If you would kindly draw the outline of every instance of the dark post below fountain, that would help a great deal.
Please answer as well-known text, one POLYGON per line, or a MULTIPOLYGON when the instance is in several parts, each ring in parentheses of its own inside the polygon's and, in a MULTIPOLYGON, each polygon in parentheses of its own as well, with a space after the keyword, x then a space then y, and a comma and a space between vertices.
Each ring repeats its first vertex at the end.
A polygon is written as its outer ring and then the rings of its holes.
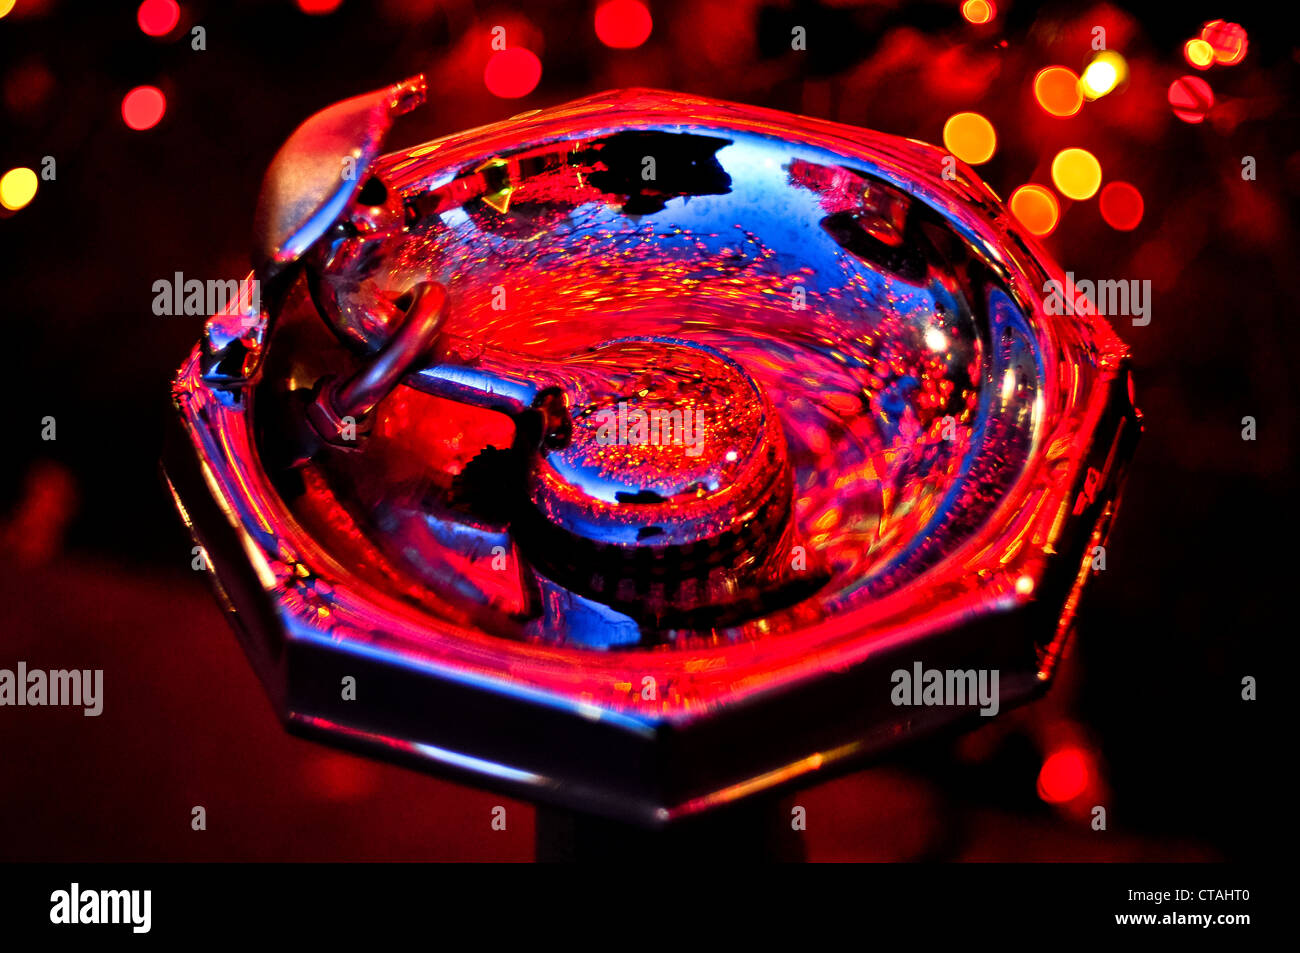
POLYGON ((550 863, 587 863, 624 861, 742 863, 765 862, 802 862, 807 859, 802 833, 792 826, 793 795, 759 795, 696 817, 685 819, 663 829, 648 829, 569 810, 539 806, 536 815, 536 861, 550 863))

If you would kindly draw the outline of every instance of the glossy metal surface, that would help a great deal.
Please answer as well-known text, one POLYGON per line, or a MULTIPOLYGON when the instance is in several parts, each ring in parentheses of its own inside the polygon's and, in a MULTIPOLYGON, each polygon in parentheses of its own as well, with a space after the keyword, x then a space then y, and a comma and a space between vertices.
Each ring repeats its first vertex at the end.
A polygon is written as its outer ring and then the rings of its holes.
POLYGON ((295 261, 326 233, 367 180, 365 172, 377 156, 394 117, 422 104, 428 90, 423 76, 417 76, 387 88, 348 99, 319 112, 297 128, 274 158, 264 178, 254 220, 254 265, 259 274, 267 278, 295 261))
POLYGON ((889 704, 889 671, 922 658, 928 667, 999 668, 1003 709, 1044 689, 1069 632, 1091 545, 1103 538, 1139 424, 1129 396, 1126 350, 1100 317, 1045 314, 1042 287, 1064 277, 968 169, 943 179, 942 152, 919 143, 760 109, 635 89, 611 93, 454 136, 375 162, 386 196, 385 226, 325 232, 254 331, 261 365, 216 384, 192 361, 175 382, 179 429, 167 466, 181 504, 249 634, 246 646, 291 727, 545 800, 657 824, 843 764, 965 716, 950 709, 899 709, 889 704), (319 455, 290 475, 275 462, 293 397, 330 375, 361 374, 394 334, 402 297, 424 281, 445 286, 451 305, 432 362, 376 406, 372 430, 353 453, 319 455), (608 427, 620 412, 691 412, 703 437, 653 442, 608 427), (363 706, 337 703, 339 673, 361 671, 380 689, 363 706))
POLYGON ((368 433, 374 408, 411 374, 420 370, 434 355, 446 314, 446 294, 440 285, 424 281, 411 290, 404 318, 389 339, 361 368, 343 381, 328 375, 317 382, 303 418, 310 429, 303 428, 304 462, 327 446, 339 449, 358 449, 357 427, 368 433))

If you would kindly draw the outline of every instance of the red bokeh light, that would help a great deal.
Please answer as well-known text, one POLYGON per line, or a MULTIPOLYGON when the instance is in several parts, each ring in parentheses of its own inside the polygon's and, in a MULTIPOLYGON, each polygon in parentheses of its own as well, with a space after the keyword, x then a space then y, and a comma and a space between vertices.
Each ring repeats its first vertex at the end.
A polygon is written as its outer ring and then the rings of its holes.
POLYGON ((121 109, 123 119, 128 127, 136 131, 146 130, 156 125, 162 118, 166 110, 166 99, 161 90, 152 86, 140 86, 129 91, 123 99, 121 109))
POLYGON ((1088 756, 1081 750, 1072 746, 1054 751, 1044 762, 1039 774, 1037 786, 1039 796, 1048 803, 1062 804, 1077 798, 1087 789, 1091 775, 1088 756))
POLYGON ((1129 183, 1117 181, 1107 184, 1101 191, 1099 202, 1100 211, 1103 218, 1112 228, 1122 231, 1131 231, 1141 222, 1144 210, 1144 201, 1138 189, 1129 183))
POLYGON ((314 756, 304 767, 305 782, 312 793, 323 800, 345 802, 361 800, 372 794, 375 789, 376 767, 352 755, 327 753, 314 756))
POLYGON ((54 90, 56 84, 54 76, 44 62, 37 58, 31 57, 14 67, 4 79, 3 90, 4 104, 10 109, 17 113, 35 112, 41 108, 54 90))
POLYGON ((341 5, 342 0, 297 0, 297 5, 302 12, 311 15, 324 15, 332 13, 341 5))
POLYGON ((1176 117, 1185 122, 1194 124, 1202 122, 1214 104, 1213 91, 1206 81, 1196 76, 1184 75, 1169 86, 1168 100, 1176 117))
POLYGON ((179 21, 180 13, 179 5, 173 0, 145 0, 140 5, 137 12, 137 21, 140 28, 145 34, 155 37, 165 36, 173 30, 179 21))
POLYGON ((496 52, 489 60, 484 71, 484 83, 492 94, 502 98, 517 98, 528 95, 537 87, 542 69, 541 62, 535 54, 521 46, 496 52))
POLYGON ((0 543, 8 554, 24 565, 38 565, 48 562, 61 552, 67 528, 79 507, 79 494, 75 476, 66 466, 51 460, 39 459, 33 462, 24 479, 22 495, 7 522, 0 518, 0 543))
POLYGON ((1033 234, 1040 237, 1052 234, 1060 220, 1060 211, 1059 204, 1049 188, 1035 184, 1018 187, 1012 194, 1009 201, 1010 208, 1019 221, 1033 234))
POLYGON ((595 31, 599 39, 607 46, 618 49, 630 49, 642 45, 650 36, 653 26, 651 15, 645 5, 637 0, 609 0, 597 8, 594 21, 595 31))
POLYGON ((1212 48, 1215 61, 1222 65, 1235 65, 1244 59, 1248 46, 1248 38, 1246 30, 1239 24, 1226 22, 1222 20, 1212 20, 1205 24, 1200 35, 1212 48))

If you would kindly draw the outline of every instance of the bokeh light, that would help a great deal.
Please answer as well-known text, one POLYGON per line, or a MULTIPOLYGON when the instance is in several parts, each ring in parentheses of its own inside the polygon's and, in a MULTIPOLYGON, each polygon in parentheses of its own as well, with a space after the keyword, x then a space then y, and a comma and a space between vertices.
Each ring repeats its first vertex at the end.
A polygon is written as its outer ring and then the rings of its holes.
POLYGON ((989 23, 996 16, 996 5, 990 0, 965 0, 961 8, 962 15, 970 23, 979 25, 989 23))
POLYGON ((16 211, 26 206, 35 197, 38 187, 38 180, 34 170, 24 167, 19 167, 10 170, 0 177, 0 206, 10 211, 16 211))
POLYGON ((496 52, 488 61, 484 74, 485 85, 492 94, 502 98, 519 98, 527 95, 535 89, 540 80, 542 68, 539 58, 527 48, 514 47, 496 52))
POLYGON ((1087 790, 1091 775, 1089 760, 1086 754, 1076 747, 1065 747, 1057 750, 1047 757, 1040 770, 1037 783, 1037 791, 1042 800, 1054 804, 1063 804, 1076 798, 1087 790))
POLYGON ((1012 212, 1028 231, 1037 236, 1046 236, 1055 230, 1060 218, 1059 204, 1054 194, 1046 187, 1034 183, 1018 187, 1012 194, 1009 203, 1012 212))
POLYGON ((1248 39, 1246 30, 1238 24, 1226 22, 1222 20, 1211 20, 1204 25, 1201 32, 1201 39, 1205 40, 1212 48, 1215 61, 1222 65, 1230 66, 1241 62, 1247 53, 1248 39))
POLYGON ((332 13, 338 9, 341 4, 342 0, 297 0, 297 5, 302 12, 311 15, 326 15, 332 13))
POLYGON ((1184 57, 1190 66, 1203 70, 1207 69, 1213 64, 1215 57, 1213 48, 1206 40, 1199 38, 1194 38, 1187 41, 1184 47, 1184 57))
POLYGON ((0 18, 2 18, 12 11, 17 0, 0 0, 0 18))
POLYGON ((1127 182, 1117 181, 1108 183, 1101 191, 1099 198, 1099 206, 1102 217, 1112 228, 1121 231, 1130 231, 1136 228, 1142 219, 1144 211, 1144 201, 1140 192, 1136 187, 1127 182))
POLYGON ((968 164, 977 165, 989 161, 996 149, 996 136, 994 128, 990 122, 980 114, 971 112, 963 112, 951 116, 946 122, 943 128, 942 138, 945 146, 950 153, 968 164))
POLYGON ((1203 122, 1213 105, 1214 96, 1211 88, 1207 82, 1199 77, 1185 74, 1171 84, 1168 91, 1168 101, 1176 117, 1185 122, 1193 124, 1203 122))
POLYGON ((166 100, 164 94, 156 87, 147 85, 134 88, 123 98, 121 108, 122 117, 128 127, 138 131, 146 130, 156 125, 162 118, 166 110, 166 100))
POLYGON ((18 62, 3 78, 3 103, 8 109, 20 114, 35 114, 43 108, 56 87, 55 77, 44 61, 36 54, 18 62))
POLYGON ((145 34, 155 37, 163 37, 172 31, 179 21, 180 9, 175 0, 143 0, 137 11, 137 21, 140 28, 145 34))
POLYGON ((642 45, 649 37, 654 25, 649 10, 638 0, 608 0, 597 8, 594 21, 595 32, 602 43, 609 47, 619 49, 631 49, 642 45))
POLYGON ((1092 197, 1100 187, 1102 176, 1100 163, 1093 154, 1083 148, 1068 148, 1058 153, 1051 164, 1051 174, 1053 182, 1062 195, 1075 200, 1085 200, 1092 197))
POLYGON ((1079 86, 1079 77, 1071 70, 1062 66, 1051 66, 1040 70, 1033 83, 1035 97, 1042 108, 1051 115, 1059 117, 1069 117, 1079 112, 1083 103, 1083 96, 1079 86))
POLYGON ((1120 54, 1112 50, 1104 50, 1097 54, 1084 71, 1080 79, 1080 87, 1083 95, 1093 101, 1106 95, 1124 83, 1128 76, 1127 62, 1120 54))

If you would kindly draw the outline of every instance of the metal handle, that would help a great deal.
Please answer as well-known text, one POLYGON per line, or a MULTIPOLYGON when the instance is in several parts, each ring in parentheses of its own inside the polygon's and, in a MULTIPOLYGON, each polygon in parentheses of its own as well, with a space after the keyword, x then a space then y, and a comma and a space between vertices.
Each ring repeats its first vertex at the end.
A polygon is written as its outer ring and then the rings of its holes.
POLYGON ((356 443, 345 436, 345 421, 350 418, 353 423, 364 420, 406 377, 420 369, 433 355, 447 312, 447 296, 444 288, 435 282, 422 282, 415 286, 405 320, 371 360, 348 379, 341 382, 331 378, 322 382, 307 411, 307 418, 318 435, 330 445, 345 447, 356 443))

